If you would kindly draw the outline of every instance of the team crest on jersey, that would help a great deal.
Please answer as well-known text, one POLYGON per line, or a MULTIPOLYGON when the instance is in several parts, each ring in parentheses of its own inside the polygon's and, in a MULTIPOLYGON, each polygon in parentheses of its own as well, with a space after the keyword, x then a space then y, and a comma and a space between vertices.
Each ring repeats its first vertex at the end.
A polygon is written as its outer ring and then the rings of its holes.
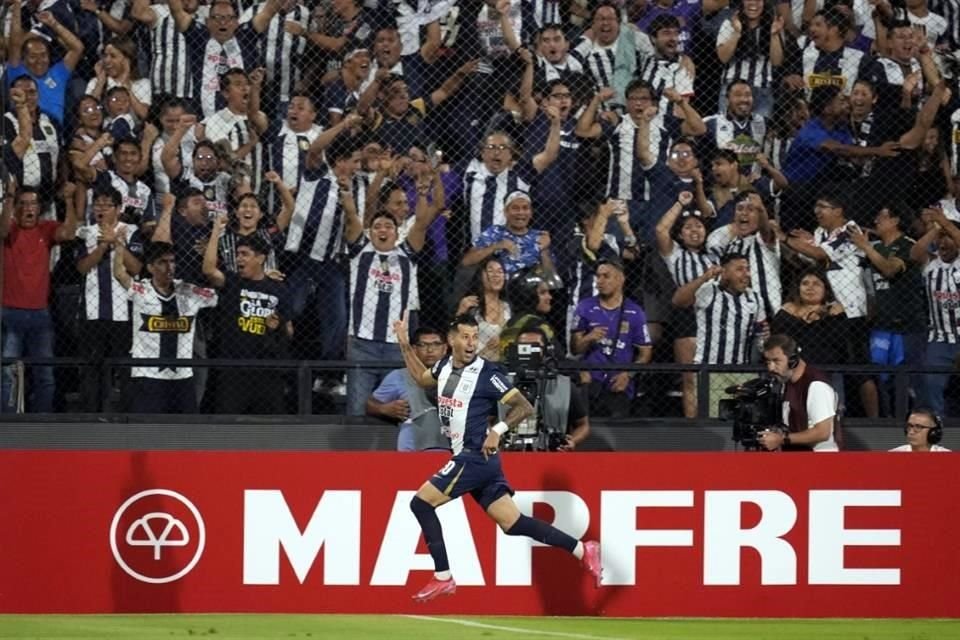
POLYGON ((177 316, 173 317, 141 314, 143 323, 139 330, 154 333, 188 333, 191 329, 193 317, 184 316, 177 316))
POLYGON ((299 140, 299 148, 303 151, 307 151, 309 148, 309 143, 306 139, 303 139, 299 140))

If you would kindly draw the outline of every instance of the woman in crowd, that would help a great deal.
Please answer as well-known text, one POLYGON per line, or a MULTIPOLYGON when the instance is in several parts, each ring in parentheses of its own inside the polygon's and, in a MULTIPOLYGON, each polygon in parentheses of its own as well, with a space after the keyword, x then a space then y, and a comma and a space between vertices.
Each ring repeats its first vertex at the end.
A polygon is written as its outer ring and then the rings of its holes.
POLYGON ((479 327, 480 356, 488 360, 500 361, 499 341, 501 331, 511 317, 510 305, 505 298, 506 273, 502 263, 497 258, 491 257, 480 263, 468 293, 459 302, 456 315, 471 313, 476 317, 479 327))
MULTIPOLYGON (((681 192, 677 201, 662 217, 656 227, 657 249, 667 265, 676 286, 680 287, 700 277, 715 263, 715 259, 706 250, 707 230, 700 212, 688 208, 694 199, 690 192, 681 192)), ((669 325, 674 337, 673 347, 675 362, 685 364, 693 363, 696 350, 696 323, 695 308, 673 308, 669 325)), ((696 417, 697 409, 694 371, 682 373, 683 410, 685 417, 696 417)))
POLYGON ((837 302, 826 276, 820 269, 811 267, 801 273, 782 307, 773 318, 770 329, 772 334, 785 334, 793 337, 802 348, 804 360, 818 366, 824 366, 846 362, 846 347, 843 341, 847 319, 842 305, 837 302))
POLYGON ((136 45, 129 37, 114 37, 104 46, 102 59, 95 65, 96 75, 88 81, 85 93, 103 101, 110 89, 118 86, 127 89, 131 108, 140 122, 146 119, 152 99, 150 79, 138 77, 136 58, 136 45))

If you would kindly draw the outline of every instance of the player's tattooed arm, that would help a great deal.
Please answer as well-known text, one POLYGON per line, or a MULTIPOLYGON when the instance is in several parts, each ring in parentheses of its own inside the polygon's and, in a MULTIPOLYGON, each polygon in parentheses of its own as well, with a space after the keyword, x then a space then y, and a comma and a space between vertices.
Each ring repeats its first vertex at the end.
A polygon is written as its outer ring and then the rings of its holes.
POLYGON ((504 422, 513 430, 523 421, 534 413, 534 408, 523 394, 518 389, 513 389, 500 401, 509 407, 507 414, 504 418, 504 422))

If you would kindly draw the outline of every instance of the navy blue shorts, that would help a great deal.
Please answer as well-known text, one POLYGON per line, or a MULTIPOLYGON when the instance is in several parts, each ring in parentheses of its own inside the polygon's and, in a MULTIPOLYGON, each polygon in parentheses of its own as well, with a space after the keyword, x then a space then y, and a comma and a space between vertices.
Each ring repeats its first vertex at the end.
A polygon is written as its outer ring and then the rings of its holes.
POLYGON ((502 470, 500 454, 492 455, 486 460, 481 452, 464 451, 455 456, 430 478, 430 483, 440 491, 451 498, 458 498, 469 493, 480 506, 485 510, 495 501, 505 494, 513 496, 514 492, 507 482, 502 470))

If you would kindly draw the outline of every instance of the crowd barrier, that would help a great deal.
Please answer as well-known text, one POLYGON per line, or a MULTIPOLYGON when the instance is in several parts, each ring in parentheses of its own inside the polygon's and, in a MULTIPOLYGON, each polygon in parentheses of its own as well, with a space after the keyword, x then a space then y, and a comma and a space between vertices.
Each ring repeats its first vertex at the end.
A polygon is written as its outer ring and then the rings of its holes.
POLYGON ((952 507, 960 498, 955 455, 842 454, 838 455, 611 454, 500 454, 522 510, 547 519, 574 536, 601 541, 605 583, 597 589, 571 556, 505 535, 470 501, 457 501, 439 509, 458 589, 456 596, 416 606, 411 598, 433 567, 408 504, 417 487, 446 461, 444 454, 139 451, 0 451, 0 511, 5 517, 0 532, 0 612, 9 613, 250 612, 772 617, 960 617, 960 577, 952 550, 960 518, 952 507))

